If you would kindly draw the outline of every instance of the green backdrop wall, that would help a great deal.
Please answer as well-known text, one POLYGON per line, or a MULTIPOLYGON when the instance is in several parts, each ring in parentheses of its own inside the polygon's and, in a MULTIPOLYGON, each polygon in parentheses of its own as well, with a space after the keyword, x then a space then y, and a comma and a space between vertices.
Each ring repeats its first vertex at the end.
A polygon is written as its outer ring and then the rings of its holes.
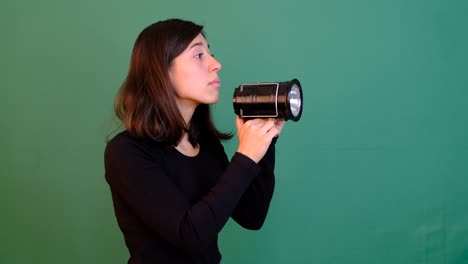
MULTIPOLYGON (((243 82, 300 80, 304 90, 304 113, 300 122, 287 124, 278 143, 277 186, 270 213, 263 229, 257 232, 245 231, 231 221, 222 232, 220 240, 224 263, 468 263, 468 29, 468 2, 460 0, 436 1, 409 0, 247 1, 96 1, 8 0, 1 3, 0 162, 0 263, 126 263, 128 254, 114 217, 109 190, 103 175, 103 153, 106 137, 116 125, 112 110, 113 98, 126 75, 133 41, 143 28, 158 20, 173 17, 189 19, 205 25, 212 50, 221 62, 222 96, 214 111, 219 127, 230 132, 235 130, 231 99, 234 88, 243 82)), ((225 144, 229 155, 236 151, 236 139, 225 144)))

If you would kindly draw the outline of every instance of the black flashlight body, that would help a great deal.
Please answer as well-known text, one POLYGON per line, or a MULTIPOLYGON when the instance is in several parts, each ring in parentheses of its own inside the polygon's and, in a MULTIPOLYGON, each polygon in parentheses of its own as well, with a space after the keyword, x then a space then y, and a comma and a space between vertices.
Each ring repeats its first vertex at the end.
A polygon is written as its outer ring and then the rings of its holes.
POLYGON ((233 100, 234 112, 239 116, 245 118, 283 118, 286 120, 298 121, 300 119, 302 112, 302 91, 300 83, 296 78, 287 82, 263 82, 246 84, 242 84, 234 90, 233 100))

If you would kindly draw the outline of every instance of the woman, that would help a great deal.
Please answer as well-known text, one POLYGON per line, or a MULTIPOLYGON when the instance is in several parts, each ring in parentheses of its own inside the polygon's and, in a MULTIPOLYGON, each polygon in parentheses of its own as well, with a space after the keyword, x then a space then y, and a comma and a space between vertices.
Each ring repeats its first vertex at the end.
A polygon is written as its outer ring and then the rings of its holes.
POLYGON ((152 24, 141 32, 134 44, 129 73, 116 98, 114 110, 126 129, 108 142, 105 152, 105 175, 111 191, 116 217, 130 254, 129 263, 220 263, 221 257, 217 243, 219 232, 231 217, 244 228, 256 230, 262 226, 267 214, 274 188, 275 138, 280 134, 284 121, 256 119, 245 121, 238 117, 236 121, 239 143, 237 151, 229 161, 220 142, 233 136, 217 131, 211 119, 209 105, 218 102, 220 83, 218 73, 222 66, 211 54, 201 26, 188 21, 172 19, 152 24))

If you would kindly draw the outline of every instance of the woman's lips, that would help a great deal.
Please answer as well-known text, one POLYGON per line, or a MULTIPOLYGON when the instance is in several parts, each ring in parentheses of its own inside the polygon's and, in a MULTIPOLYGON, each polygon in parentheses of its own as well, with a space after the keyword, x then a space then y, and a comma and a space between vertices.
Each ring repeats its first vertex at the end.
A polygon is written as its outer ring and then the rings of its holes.
POLYGON ((219 87, 220 85, 220 79, 216 79, 214 80, 210 82, 209 81, 209 85, 215 86, 219 87))

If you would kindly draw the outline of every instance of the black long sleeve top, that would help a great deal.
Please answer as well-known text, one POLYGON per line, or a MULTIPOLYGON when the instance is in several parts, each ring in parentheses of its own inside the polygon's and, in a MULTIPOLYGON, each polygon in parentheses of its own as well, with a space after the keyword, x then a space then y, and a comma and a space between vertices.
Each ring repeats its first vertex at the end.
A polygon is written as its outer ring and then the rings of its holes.
POLYGON ((256 230, 262 226, 268 211, 274 188, 275 141, 271 144, 265 156, 258 164, 241 153, 235 153, 229 162, 220 140, 200 141, 200 151, 195 157, 184 156, 172 146, 166 146, 149 139, 135 139, 125 131, 112 138, 105 149, 105 177, 110 187, 116 217, 130 255, 129 263, 220 263, 221 255, 218 248, 218 233, 231 217, 244 228, 256 230))

